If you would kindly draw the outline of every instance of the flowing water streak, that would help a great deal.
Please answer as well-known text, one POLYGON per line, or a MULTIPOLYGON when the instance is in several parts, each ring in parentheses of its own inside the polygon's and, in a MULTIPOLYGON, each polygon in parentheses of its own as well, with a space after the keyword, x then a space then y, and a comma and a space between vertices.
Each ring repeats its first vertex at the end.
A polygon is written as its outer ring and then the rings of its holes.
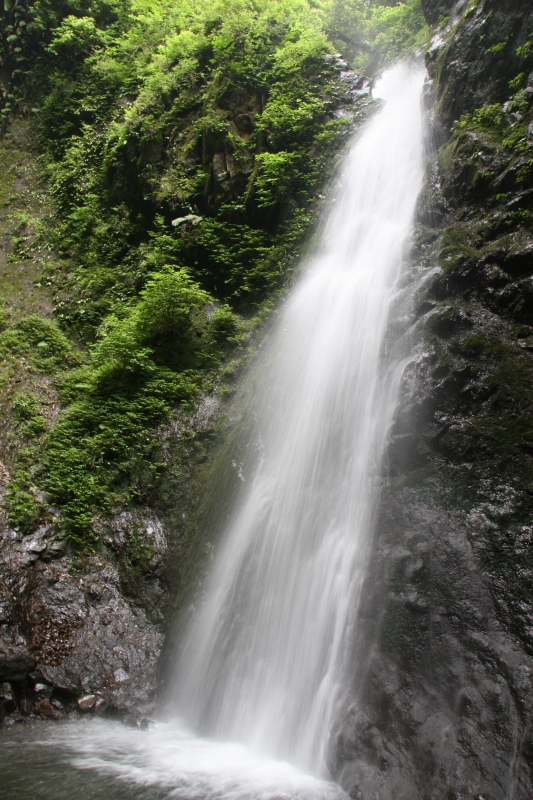
POLYGON ((386 379, 382 356, 390 308, 423 174, 420 98, 424 72, 398 66, 385 75, 376 93, 387 101, 383 110, 371 121, 351 151, 319 252, 284 306, 265 359, 264 377, 256 389, 257 436, 262 440, 262 459, 250 479, 223 539, 208 586, 206 600, 196 614, 183 645, 174 681, 178 713, 195 731, 218 740, 241 742, 255 751, 286 760, 315 774, 327 774, 325 763, 328 734, 342 679, 349 630, 355 613, 377 497, 379 468, 394 408, 397 382, 386 379))

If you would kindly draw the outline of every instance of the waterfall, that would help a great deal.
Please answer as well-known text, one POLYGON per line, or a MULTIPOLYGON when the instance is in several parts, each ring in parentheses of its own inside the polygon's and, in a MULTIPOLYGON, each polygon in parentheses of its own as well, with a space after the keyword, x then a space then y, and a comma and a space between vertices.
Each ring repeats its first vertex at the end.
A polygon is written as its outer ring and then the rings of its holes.
POLYGON ((261 441, 261 459, 250 476, 222 539, 203 601, 183 642, 173 683, 178 714, 195 733, 213 740, 242 743, 255 752, 285 760, 314 775, 326 775, 326 748, 331 722, 342 692, 347 648, 357 606, 378 495, 380 467, 396 400, 397 372, 384 369, 383 351, 387 325, 423 175, 421 104, 422 70, 399 66, 385 74, 374 93, 387 101, 352 146, 319 248, 284 305, 263 357, 264 368, 255 388, 256 439, 261 441))

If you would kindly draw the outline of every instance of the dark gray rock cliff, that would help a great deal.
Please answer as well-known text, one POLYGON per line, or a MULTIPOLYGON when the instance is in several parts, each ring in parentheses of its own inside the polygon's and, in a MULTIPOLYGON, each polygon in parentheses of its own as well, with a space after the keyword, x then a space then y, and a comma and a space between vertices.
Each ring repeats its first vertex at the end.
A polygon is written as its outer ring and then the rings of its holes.
POLYGON ((524 64, 517 50, 525 45, 533 24, 533 7, 525 0, 486 0, 482 2, 438 0, 421 0, 428 23, 436 26, 432 47, 426 57, 426 63, 430 77, 434 80, 437 104, 441 121, 448 126, 463 114, 487 103, 502 103, 509 98, 509 81, 522 71, 524 64))
POLYGON ((430 132, 430 162, 415 231, 412 279, 418 286, 408 334, 415 353, 404 374, 399 405, 389 447, 380 509, 354 644, 351 690, 331 740, 331 769, 353 797, 382 800, 526 800, 533 796, 533 447, 531 422, 533 407, 533 71, 532 53, 533 7, 530 3, 498 0, 456 3, 422 0, 427 20, 435 26, 432 45, 427 55, 430 132))

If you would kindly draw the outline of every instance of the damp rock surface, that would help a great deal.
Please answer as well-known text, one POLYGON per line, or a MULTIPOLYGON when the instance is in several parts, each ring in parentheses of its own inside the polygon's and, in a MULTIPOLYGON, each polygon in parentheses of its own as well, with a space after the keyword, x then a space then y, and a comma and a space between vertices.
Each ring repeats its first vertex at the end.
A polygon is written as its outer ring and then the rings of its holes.
POLYGON ((360 615, 359 634, 354 651, 362 664, 354 699, 339 720, 334 733, 335 757, 331 767, 352 796, 388 798, 509 797, 528 798, 531 785, 531 739, 533 661, 499 619, 489 586, 469 541, 469 528, 460 512, 445 509, 428 497, 422 499, 416 488, 397 492, 392 491, 384 497, 360 615))
POLYGON ((505 102, 509 97, 509 82, 525 68, 517 49, 525 44, 532 28, 533 11, 528 3, 521 0, 484 0, 478 3, 472 3, 468 0, 421 0, 427 22, 437 28, 426 61, 430 77, 434 79, 441 121, 448 127, 463 114, 482 105, 505 102))
POLYGON ((418 285, 408 329, 412 355, 404 370, 399 401, 387 449, 380 508, 359 610, 351 667, 351 685, 331 738, 330 769, 352 797, 385 800, 476 798, 527 800, 533 793, 533 570, 532 565, 533 521, 531 413, 533 408, 533 364, 530 345, 533 328, 532 258, 533 156, 529 135, 532 116, 531 63, 518 52, 533 29, 531 4, 496 0, 473 3, 422 0, 426 18, 435 31, 426 60, 429 76, 427 91, 430 161, 426 183, 419 201, 412 252, 412 280, 418 285))
POLYGON ((163 641, 161 607, 165 596, 161 564, 167 550, 166 536, 160 521, 150 511, 137 514, 125 513, 106 522, 101 533, 111 542, 109 554, 75 556, 68 544, 50 527, 40 529, 27 537, 5 526, 0 530, 0 678, 4 711, 57 719, 72 712, 119 714, 138 714, 152 708, 157 684, 157 665, 163 641), (135 566, 131 557, 131 541, 142 533, 143 580, 134 580, 135 566))

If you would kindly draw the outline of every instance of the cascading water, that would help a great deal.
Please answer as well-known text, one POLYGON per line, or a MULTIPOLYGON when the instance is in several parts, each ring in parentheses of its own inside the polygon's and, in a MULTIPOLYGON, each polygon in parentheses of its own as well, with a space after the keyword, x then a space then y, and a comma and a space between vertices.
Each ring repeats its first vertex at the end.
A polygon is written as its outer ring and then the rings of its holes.
MULTIPOLYGON (((23 795, 29 764, 35 763, 40 798, 68 798, 82 789, 84 796, 146 797, 144 787, 150 786, 150 797, 190 800, 274 800, 283 797, 328 800, 343 796, 340 789, 325 781, 327 739, 344 682, 347 654, 377 501, 379 470, 394 409, 400 368, 386 368, 383 353, 388 321, 423 173, 420 96, 423 72, 399 66, 386 74, 374 93, 387 101, 353 146, 319 251, 284 305, 264 357, 262 376, 255 387, 256 438, 262 441, 260 462, 248 480, 223 540, 207 586, 206 597, 184 639, 173 682, 178 721, 157 723, 153 731, 140 732, 102 721, 64 726, 46 740, 47 761, 39 760, 38 743, 27 741, 28 760, 10 781, 23 795), (42 788, 47 769, 51 770, 50 794, 42 788), (71 767, 60 766, 66 752, 71 767), (116 778, 130 787, 117 789, 116 778)), ((6 775, 13 767, 11 756, 1 768, 6 775)))
POLYGON ((342 676, 345 647, 356 606, 376 499, 377 475, 395 403, 394 384, 386 380, 380 360, 393 293, 423 176, 420 96, 424 73, 399 66, 385 75, 377 91, 387 102, 351 151, 320 251, 286 303, 266 355, 266 375, 256 388, 257 430, 262 442, 262 458, 230 523, 209 583, 206 599, 185 640, 175 680, 178 711, 193 729, 217 739, 242 742, 259 752, 284 759, 314 773, 324 774, 326 742, 342 676))

